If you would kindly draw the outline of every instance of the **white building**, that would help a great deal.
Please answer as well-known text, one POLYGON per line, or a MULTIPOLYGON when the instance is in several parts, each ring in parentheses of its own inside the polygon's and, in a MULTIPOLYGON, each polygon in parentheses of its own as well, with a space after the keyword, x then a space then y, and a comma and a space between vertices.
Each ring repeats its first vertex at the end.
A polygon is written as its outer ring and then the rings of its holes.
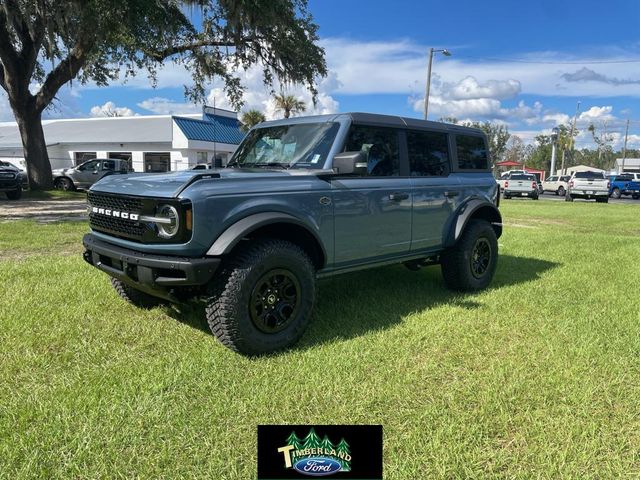
POLYGON ((615 167, 616 172, 625 173, 623 172, 632 173, 640 173, 640 158, 626 158, 624 161, 624 169, 623 166, 623 161, 620 157, 616 161, 616 169, 615 167))
MULTIPOLYGON (((244 135, 239 129, 239 123, 235 112, 205 106, 202 114, 177 116, 169 115, 48 120, 42 122, 50 160, 53 169, 69 167, 94 158, 118 158, 131 160, 133 169, 139 172, 158 172, 188 169, 199 163, 205 163, 225 165, 244 135)), ((9 161, 24 169, 25 165, 21 140, 16 122, 0 124, 0 160, 9 161)))
POLYGON ((570 166, 565 168, 565 172, 564 174, 561 168, 556 171, 556 175, 560 176, 561 175, 571 175, 576 172, 592 171, 605 173, 605 170, 590 166, 586 165, 578 165, 574 166, 570 166))

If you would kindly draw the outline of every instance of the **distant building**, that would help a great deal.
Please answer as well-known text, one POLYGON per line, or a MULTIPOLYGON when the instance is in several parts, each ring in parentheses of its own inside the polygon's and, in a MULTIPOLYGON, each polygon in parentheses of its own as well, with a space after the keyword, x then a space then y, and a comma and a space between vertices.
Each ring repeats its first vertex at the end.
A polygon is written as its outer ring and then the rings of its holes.
MULTIPOLYGON (((240 130, 236 112, 204 106, 202 115, 154 115, 146 116, 44 120, 43 127, 52 169, 70 167, 94 158, 117 158, 130 160, 135 171, 142 172, 162 172, 188 169, 200 163, 225 165, 244 136, 240 130)), ((0 160, 5 160, 25 169, 24 156, 20 136, 15 122, 0 123, 0 160)))
POLYGON ((621 173, 625 172, 632 173, 640 173, 640 158, 626 158, 624 161, 624 169, 622 165, 623 162, 621 158, 617 158, 616 161, 616 166, 615 171, 621 173))

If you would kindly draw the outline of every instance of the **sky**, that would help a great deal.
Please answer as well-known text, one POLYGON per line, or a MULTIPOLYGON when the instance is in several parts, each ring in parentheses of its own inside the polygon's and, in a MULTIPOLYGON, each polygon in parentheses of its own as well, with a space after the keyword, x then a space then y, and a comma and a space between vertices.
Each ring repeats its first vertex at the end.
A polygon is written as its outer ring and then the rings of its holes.
MULTIPOLYGON (((317 23, 329 70, 328 76, 319 82, 319 94, 315 107, 308 91, 300 86, 289 86, 286 91, 309 103, 307 114, 361 111, 422 118, 429 48, 448 49, 453 54, 449 57, 435 53, 428 118, 454 117, 460 120, 496 121, 506 124, 511 132, 529 143, 558 124, 571 122, 580 101, 577 119, 579 132, 578 147, 594 148, 593 138, 586 128, 592 122, 601 134, 606 130, 615 149, 622 147, 626 120, 630 119, 629 148, 640 148, 640 0, 579 1, 569 0, 539 0, 535 2, 459 0, 452 2, 419 1, 309 0, 309 9, 317 23)), ((201 107, 185 101, 183 85, 189 83, 189 73, 181 66, 169 64, 159 73, 158 87, 152 89, 144 72, 125 84, 117 82, 108 87, 75 84, 62 90, 54 107, 45 113, 48 118, 104 115, 106 111, 116 111, 122 115, 179 114, 199 112, 201 107)), ((247 89, 244 109, 259 108, 271 118, 276 116, 269 90, 263 86, 259 68, 237 72, 247 89)), ((214 82, 209 89, 207 102, 224 108, 230 106, 219 85, 214 82)), ((13 119, 5 96, 0 95, 0 121, 13 119)))

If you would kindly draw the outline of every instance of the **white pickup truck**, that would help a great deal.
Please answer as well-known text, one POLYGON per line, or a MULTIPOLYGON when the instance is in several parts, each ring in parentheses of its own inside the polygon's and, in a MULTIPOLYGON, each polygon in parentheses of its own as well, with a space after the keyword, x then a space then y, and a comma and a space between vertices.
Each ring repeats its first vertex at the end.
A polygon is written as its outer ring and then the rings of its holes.
POLYGON ((600 203, 608 203, 610 185, 609 181, 602 172, 591 171, 575 172, 569 181, 567 191, 564 200, 572 202, 575 198, 594 199, 600 203))

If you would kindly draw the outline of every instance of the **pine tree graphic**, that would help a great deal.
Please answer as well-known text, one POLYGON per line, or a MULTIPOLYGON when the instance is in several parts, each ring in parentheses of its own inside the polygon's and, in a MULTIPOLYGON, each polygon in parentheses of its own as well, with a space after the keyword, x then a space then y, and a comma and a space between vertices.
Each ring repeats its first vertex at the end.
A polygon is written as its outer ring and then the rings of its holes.
POLYGON ((303 448, 303 442, 296 434, 294 430, 287 439, 288 446, 289 445, 293 445, 295 450, 299 450, 303 448))
POLYGON ((335 450, 335 447, 326 434, 325 435, 323 439, 320 444, 320 447, 324 450, 325 454, 328 454, 331 450, 335 450))
POLYGON ((305 437, 303 447, 304 449, 319 448, 320 446, 321 440, 319 436, 318 436, 313 428, 311 428, 307 436, 305 437))
MULTIPOLYGON (((350 455, 350 450, 349 446, 343 437, 337 446, 336 450, 338 454, 342 454, 343 456, 350 455)), ((350 461, 347 461, 341 458, 339 461, 342 467, 342 471, 346 472, 350 471, 350 461)))

